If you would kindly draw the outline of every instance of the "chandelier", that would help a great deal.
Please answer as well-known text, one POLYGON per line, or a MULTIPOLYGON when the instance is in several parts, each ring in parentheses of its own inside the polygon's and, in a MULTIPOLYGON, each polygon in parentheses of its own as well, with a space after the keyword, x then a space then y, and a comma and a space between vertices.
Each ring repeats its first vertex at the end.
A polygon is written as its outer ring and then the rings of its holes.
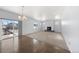
POLYGON ((24 15, 24 6, 21 7, 21 13, 22 11, 21 15, 18 16, 19 21, 20 20, 24 20, 28 18, 25 16, 24 15))

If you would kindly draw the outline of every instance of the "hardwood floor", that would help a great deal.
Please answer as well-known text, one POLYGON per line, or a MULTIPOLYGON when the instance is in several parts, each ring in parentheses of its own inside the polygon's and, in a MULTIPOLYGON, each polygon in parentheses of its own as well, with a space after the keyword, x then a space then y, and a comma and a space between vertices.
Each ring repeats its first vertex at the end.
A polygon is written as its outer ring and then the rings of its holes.
POLYGON ((22 36, 22 40, 18 41, 20 42, 19 46, 20 44, 19 48, 19 52, 33 52, 38 53, 36 52, 41 53, 66 53, 70 51, 67 50, 53 45, 51 45, 45 42, 39 41, 41 40, 32 39, 28 37, 24 36, 22 36))
POLYGON ((1 40, 0 43, 0 45, 1 43, 0 48, 1 46, 0 51, 6 53, 4 52, 11 53, 9 52, 14 53, 67 53, 71 52, 69 51, 67 46, 66 45, 64 40, 63 39, 61 34, 60 33, 46 32, 36 32, 38 33, 34 33, 27 35, 23 35, 18 38, 16 37, 15 39, 11 39, 1 40))

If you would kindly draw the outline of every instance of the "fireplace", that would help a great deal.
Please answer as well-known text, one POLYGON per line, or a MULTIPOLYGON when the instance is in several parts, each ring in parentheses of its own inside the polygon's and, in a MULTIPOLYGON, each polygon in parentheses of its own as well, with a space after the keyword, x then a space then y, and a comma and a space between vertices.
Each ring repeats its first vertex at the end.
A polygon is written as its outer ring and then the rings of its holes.
POLYGON ((47 31, 51 31, 51 27, 47 27, 47 31))

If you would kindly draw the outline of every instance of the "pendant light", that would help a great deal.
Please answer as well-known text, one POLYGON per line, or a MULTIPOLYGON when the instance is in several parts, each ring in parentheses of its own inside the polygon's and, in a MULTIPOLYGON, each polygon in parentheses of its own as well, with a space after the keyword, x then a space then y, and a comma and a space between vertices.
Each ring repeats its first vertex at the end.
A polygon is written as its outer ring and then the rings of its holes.
POLYGON ((24 6, 21 7, 22 10, 20 11, 22 11, 21 15, 18 16, 19 21, 20 20, 24 20, 28 18, 25 16, 24 15, 24 6))

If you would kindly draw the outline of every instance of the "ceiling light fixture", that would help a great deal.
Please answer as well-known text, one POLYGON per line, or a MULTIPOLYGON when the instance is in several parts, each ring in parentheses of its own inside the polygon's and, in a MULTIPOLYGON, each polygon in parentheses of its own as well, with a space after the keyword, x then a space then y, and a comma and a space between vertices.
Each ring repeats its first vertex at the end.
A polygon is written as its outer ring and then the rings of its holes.
POLYGON ((21 12, 22 11, 21 15, 18 16, 18 19, 23 20, 27 19, 26 15, 25 17, 24 14, 24 6, 20 7, 22 8, 21 12))

